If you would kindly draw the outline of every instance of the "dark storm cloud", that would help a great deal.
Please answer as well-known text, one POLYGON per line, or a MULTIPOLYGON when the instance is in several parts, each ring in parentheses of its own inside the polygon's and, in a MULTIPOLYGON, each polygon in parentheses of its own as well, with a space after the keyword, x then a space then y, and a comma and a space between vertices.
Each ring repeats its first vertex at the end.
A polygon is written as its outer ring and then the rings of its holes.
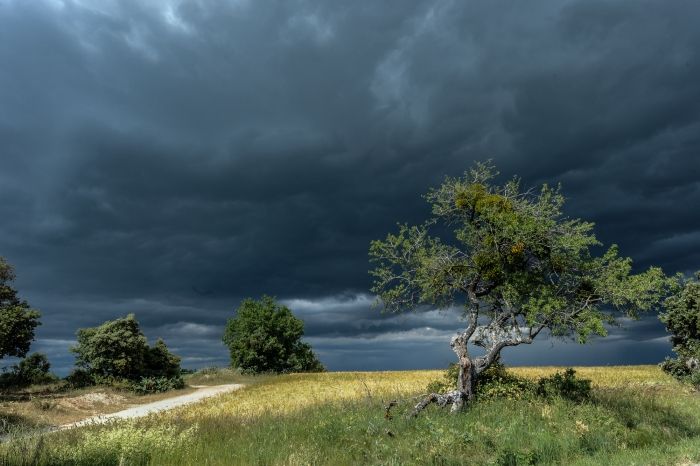
MULTIPOLYGON (((70 359, 59 348, 72 338, 75 328, 136 311, 150 338, 161 335, 193 365, 225 362, 226 353, 219 340, 224 321, 242 297, 269 293, 283 299, 306 320, 307 334, 330 367, 412 367, 443 363, 445 336, 458 325, 455 313, 384 317, 370 307, 367 249, 370 240, 384 236, 398 221, 419 222, 429 213, 420 195, 447 175, 458 175, 474 161, 492 157, 505 176, 522 174, 526 185, 562 182, 569 201, 566 213, 595 221, 600 239, 616 243, 641 266, 659 264, 669 272, 699 269, 700 218, 692 208, 700 203, 700 32, 695 24, 700 8, 697 2, 575 1, 544 4, 501 2, 402 1, 384 2, 244 1, 213 2, 61 1, 0 1, 0 253, 17 266, 19 290, 45 313, 37 347, 48 348, 67 368, 70 359)), ((625 354, 626 342, 648 342, 664 334, 653 318, 615 332, 627 338, 605 340, 625 354)), ((570 350, 584 361, 612 360, 611 352, 570 350)), ((645 343, 649 362, 661 359, 669 345, 645 343)), ((523 352, 551 355, 545 342, 523 352)))

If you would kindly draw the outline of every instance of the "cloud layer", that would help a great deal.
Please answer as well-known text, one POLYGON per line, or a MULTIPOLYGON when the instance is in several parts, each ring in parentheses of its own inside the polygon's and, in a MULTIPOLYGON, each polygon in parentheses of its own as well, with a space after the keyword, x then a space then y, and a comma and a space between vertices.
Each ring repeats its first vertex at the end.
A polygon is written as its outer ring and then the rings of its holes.
MULTIPOLYGON (((505 176, 520 174, 527 185, 562 182, 569 201, 566 214, 594 220, 601 240, 616 243, 642 267, 657 263, 670 272, 700 269, 700 218, 692 208, 700 203, 700 31, 695 24, 700 5, 693 1, 569 1, 537 5, 506 2, 405 1, 371 2, 269 1, 180 2, 0 0, 0 254, 17 266, 19 291, 45 314, 36 347, 43 348, 64 368, 71 364, 64 346, 77 328, 135 311, 152 339, 161 334, 192 366, 225 362, 227 354, 218 340, 223 323, 243 297, 268 293, 285 300, 307 321, 307 334, 331 369, 441 366, 451 358, 441 341, 459 322, 443 315, 389 317, 369 308, 368 241, 384 236, 398 222, 420 222, 429 212, 420 195, 447 175, 457 176, 474 161, 492 157, 505 176)), ((659 361, 669 348, 657 342, 664 330, 652 319, 631 327, 625 337, 583 350, 536 345, 516 356, 519 363, 558 362, 564 353, 583 363, 659 361), (631 353, 624 342, 645 347, 631 353)))

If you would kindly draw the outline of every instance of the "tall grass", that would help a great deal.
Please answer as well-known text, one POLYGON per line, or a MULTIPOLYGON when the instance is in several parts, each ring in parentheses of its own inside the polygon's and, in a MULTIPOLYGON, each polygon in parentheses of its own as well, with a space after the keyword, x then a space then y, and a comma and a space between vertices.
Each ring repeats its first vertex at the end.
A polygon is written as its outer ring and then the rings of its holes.
MULTIPOLYGON (((18 464, 30 454, 37 464, 156 464, 160 465, 313 464, 353 465, 358 464, 474 464, 525 465, 534 464, 689 464, 700 460, 700 401, 697 395, 664 376, 655 368, 591 368, 596 388, 590 401, 579 404, 559 399, 552 400, 532 399, 479 402, 457 416, 437 408, 428 409, 415 420, 404 416, 428 382, 440 376, 436 371, 307 374, 274 377, 253 386, 194 405, 141 420, 17 440, 0 446, 4 464, 18 464), (383 406, 390 400, 400 399, 391 419, 385 419, 383 406)), ((550 370, 522 369, 519 375, 549 375, 550 370)))

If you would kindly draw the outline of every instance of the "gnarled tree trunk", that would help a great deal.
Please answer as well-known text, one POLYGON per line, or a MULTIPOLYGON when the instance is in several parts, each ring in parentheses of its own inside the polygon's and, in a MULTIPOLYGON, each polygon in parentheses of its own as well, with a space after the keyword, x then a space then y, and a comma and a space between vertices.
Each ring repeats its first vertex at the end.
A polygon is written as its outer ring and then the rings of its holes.
POLYGON ((463 408, 464 404, 472 401, 474 397, 475 384, 477 375, 475 365, 468 353, 467 343, 459 339, 453 340, 452 347, 458 357, 459 373, 457 383, 457 390, 462 395, 452 403, 451 411, 454 412, 463 408))
POLYGON ((411 416, 416 416, 431 403, 435 403, 439 406, 451 405, 451 412, 456 412, 462 409, 465 405, 473 400, 475 393, 475 385, 478 374, 477 365, 474 360, 470 357, 468 350, 468 342, 476 327, 476 318, 474 318, 468 329, 453 338, 450 344, 458 358, 459 372, 456 390, 444 394, 432 393, 415 406, 411 413, 411 416))

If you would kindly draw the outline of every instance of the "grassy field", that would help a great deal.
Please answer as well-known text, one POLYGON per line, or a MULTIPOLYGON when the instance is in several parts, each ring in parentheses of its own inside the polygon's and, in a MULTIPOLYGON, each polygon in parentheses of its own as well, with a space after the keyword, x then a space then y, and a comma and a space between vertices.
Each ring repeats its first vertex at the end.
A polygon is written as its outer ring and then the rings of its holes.
MULTIPOLYGON (((307 374, 269 377, 242 390, 145 419, 40 436, 25 436, 0 446, 0 460, 6 464, 150 464, 166 465, 295 464, 434 464, 438 465, 465 464, 529 465, 533 464, 614 465, 689 465, 700 461, 700 396, 666 376, 655 366, 579 368, 579 375, 593 379, 595 392, 590 400, 579 404, 560 399, 551 400, 531 399, 479 402, 457 416, 432 407, 416 419, 406 419, 405 414, 428 383, 442 376, 441 371, 427 371, 307 374), (391 399, 400 400, 391 419, 385 419, 383 405, 391 399)), ((553 373, 558 368, 513 368, 514 373, 533 378, 553 373)))

